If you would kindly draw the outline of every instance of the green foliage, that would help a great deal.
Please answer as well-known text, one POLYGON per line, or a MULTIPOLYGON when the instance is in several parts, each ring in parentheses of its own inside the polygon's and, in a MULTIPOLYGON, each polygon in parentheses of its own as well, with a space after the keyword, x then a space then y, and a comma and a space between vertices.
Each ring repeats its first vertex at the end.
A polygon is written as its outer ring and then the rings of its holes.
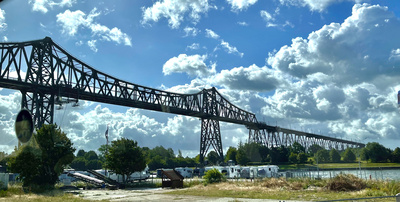
POLYGON ((343 161, 346 162, 354 162, 356 161, 356 157, 352 150, 349 148, 347 148, 344 153, 343 156, 343 161))
POLYGON ((234 147, 229 147, 229 148, 226 154, 225 161, 226 162, 228 162, 230 160, 236 161, 237 149, 234 147))
POLYGON ((320 150, 315 154, 315 160, 318 164, 319 163, 329 162, 330 158, 329 160, 329 151, 324 149, 320 150))
POLYGON ((8 163, 10 167, 11 172, 19 173, 24 186, 38 187, 42 188, 47 187, 53 188, 58 179, 58 176, 62 173, 65 166, 71 163, 74 157, 73 153, 76 149, 72 147, 72 144, 66 135, 55 125, 43 125, 33 137, 34 137, 32 141, 36 143, 28 144, 22 148, 20 153, 10 159, 8 163))
POLYGON ((390 154, 389 150, 380 144, 376 142, 371 142, 367 144, 365 148, 364 154, 366 158, 367 159, 374 163, 379 162, 387 162, 390 158, 390 154))
POLYGON ((289 150, 292 154, 292 152, 296 154, 303 153, 305 153, 305 149, 300 143, 296 142, 295 141, 292 145, 292 146, 289 147, 289 150))
POLYGON ((299 153, 297 156, 297 163, 302 164, 306 163, 308 159, 307 155, 304 153, 299 153))
POLYGON ((112 141, 111 146, 107 155, 106 156, 107 164, 109 169, 114 171, 115 173, 120 174, 124 176, 129 176, 133 173, 138 171, 142 171, 146 167, 146 163, 141 148, 138 146, 136 141, 127 139, 126 138, 122 138, 115 141, 112 141))
POLYGON ((331 162, 336 163, 340 162, 341 161, 341 157, 339 153, 336 149, 332 149, 329 153, 330 159, 331 162))
POLYGON ((220 156, 214 151, 210 151, 207 156, 208 163, 212 165, 216 165, 218 164, 220 160, 220 156))
POLYGON ((77 156, 78 157, 84 157, 86 153, 83 149, 82 149, 78 151, 77 156))
POLYGON ((78 170, 82 171, 87 170, 86 165, 87 160, 84 157, 80 156, 81 157, 77 157, 71 162, 70 167, 76 170, 78 170))
POLYGON ((297 163, 298 162, 297 159, 298 155, 296 153, 292 152, 289 157, 289 162, 293 163, 297 163))
POLYGON ((314 144, 312 145, 308 148, 308 153, 311 155, 315 155, 318 151, 323 150, 325 149, 317 144, 314 144))
POLYGON ((218 183, 226 180, 223 174, 218 170, 214 168, 206 172, 204 176, 203 177, 204 181, 205 179, 205 183, 209 184, 214 183, 218 183))
POLYGON ((400 148, 398 147, 397 146, 393 152, 392 151, 391 162, 396 163, 400 163, 400 148))
POLYGON ((241 144, 243 143, 239 143, 239 147, 237 151, 236 160, 236 162, 240 165, 247 165, 250 161, 250 160, 247 155, 246 151, 243 145, 241 144))
POLYGON ((279 147, 275 147, 270 150, 270 155, 271 161, 272 163, 287 162, 289 161, 289 152, 288 148, 284 147, 285 146, 281 146, 279 147))
POLYGON ((95 151, 91 150, 87 152, 87 154, 86 152, 84 156, 86 160, 90 161, 93 160, 98 160, 98 156, 95 151))

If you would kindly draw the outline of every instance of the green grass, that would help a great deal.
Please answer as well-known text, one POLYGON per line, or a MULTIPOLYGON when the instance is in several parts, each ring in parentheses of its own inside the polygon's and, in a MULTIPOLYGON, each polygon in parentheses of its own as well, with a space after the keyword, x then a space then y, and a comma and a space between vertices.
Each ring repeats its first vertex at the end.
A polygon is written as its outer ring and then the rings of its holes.
POLYGON ((23 189, 21 184, 17 183, 18 184, 9 184, 8 189, 0 193, 0 201, 21 202, 27 201, 54 202, 52 201, 58 202, 62 202, 66 201, 71 202, 90 201, 89 200, 85 200, 75 196, 73 194, 67 193, 66 193, 61 190, 56 189, 44 192, 39 194, 30 192, 25 192, 23 189))
MULTIPOLYGON (((318 165, 319 168, 324 169, 328 169, 347 168, 359 168, 359 163, 357 162, 355 163, 323 163, 318 165)), ((400 163, 372 163, 364 161, 362 161, 361 164, 361 168, 367 168, 378 167, 376 168, 383 167, 399 167, 400 169, 400 163)), ((280 164, 278 165, 280 170, 300 169, 316 168, 316 164, 303 164, 299 165, 293 164, 280 164)))

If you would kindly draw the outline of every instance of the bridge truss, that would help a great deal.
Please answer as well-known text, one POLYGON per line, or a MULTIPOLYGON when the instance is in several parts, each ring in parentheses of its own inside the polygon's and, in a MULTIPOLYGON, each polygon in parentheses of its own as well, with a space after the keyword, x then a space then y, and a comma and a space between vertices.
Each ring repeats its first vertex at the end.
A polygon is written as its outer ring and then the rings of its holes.
POLYGON ((229 102, 214 88, 206 89, 194 94, 182 94, 164 91, 127 82, 98 71, 71 55, 48 37, 41 40, 14 43, 10 42, 0 43, 1 54, 0 63, 0 87, 18 90, 22 93, 21 107, 29 110, 33 116, 35 126, 39 128, 44 124, 52 124, 55 106, 62 104, 64 98, 71 101, 85 100, 169 113, 201 118, 200 157, 202 161, 211 145, 223 160, 223 154, 219 121, 244 125, 249 128, 249 141, 260 143, 269 147, 274 147, 280 145, 287 145, 296 141, 306 146, 314 143, 326 147, 344 148, 349 147, 363 147, 364 145, 360 143, 275 127, 257 121, 255 114, 243 110, 229 102))

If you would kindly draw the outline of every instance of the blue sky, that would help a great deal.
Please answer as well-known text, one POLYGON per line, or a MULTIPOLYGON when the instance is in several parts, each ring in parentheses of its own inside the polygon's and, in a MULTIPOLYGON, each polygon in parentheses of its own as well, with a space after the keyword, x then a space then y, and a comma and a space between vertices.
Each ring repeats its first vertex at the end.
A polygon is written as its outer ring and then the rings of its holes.
MULTIPOLYGON (((133 83, 180 93, 192 93, 214 86, 233 103, 256 114, 258 119, 278 126, 363 142, 376 141, 392 149, 398 146, 400 117, 395 93, 400 89, 400 4, 392 0, 372 1, 364 0, 276 0, 272 1, 240 0, 209 1, 205 0, 113 1, 37 0, 7 0, 0 3, 0 41, 16 42, 41 39, 47 36, 76 57, 100 71, 133 83)), ((199 153, 200 123, 198 119, 91 102, 82 101, 79 108, 66 107, 56 113, 56 121, 72 140, 77 149, 95 150, 105 142, 104 135, 106 124, 110 125, 110 139, 125 137, 137 140, 140 146, 154 147, 160 145, 173 148, 176 152, 180 149, 184 155, 195 156, 199 153)), ((21 96, 19 92, 6 89, 0 89, 0 128, 1 134, 0 149, 9 153, 17 143, 13 130, 13 122, 19 109, 21 96)), ((229 146, 237 146, 239 142, 247 140, 248 132, 244 126, 221 123, 222 142, 225 152, 229 146)))

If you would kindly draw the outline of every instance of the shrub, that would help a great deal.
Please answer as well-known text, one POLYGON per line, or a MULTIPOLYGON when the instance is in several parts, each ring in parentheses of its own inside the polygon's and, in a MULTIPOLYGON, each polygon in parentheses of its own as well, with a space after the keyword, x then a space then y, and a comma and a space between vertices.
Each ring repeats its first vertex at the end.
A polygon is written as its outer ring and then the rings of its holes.
POLYGON ((350 174, 339 174, 332 179, 327 182, 326 188, 331 191, 353 191, 360 190, 366 188, 366 184, 365 181, 359 178, 354 175, 350 174))
POLYGON ((223 174, 218 170, 214 168, 206 172, 204 176, 202 177, 205 179, 205 183, 207 184, 216 183, 220 182, 225 181, 225 178, 223 174))

